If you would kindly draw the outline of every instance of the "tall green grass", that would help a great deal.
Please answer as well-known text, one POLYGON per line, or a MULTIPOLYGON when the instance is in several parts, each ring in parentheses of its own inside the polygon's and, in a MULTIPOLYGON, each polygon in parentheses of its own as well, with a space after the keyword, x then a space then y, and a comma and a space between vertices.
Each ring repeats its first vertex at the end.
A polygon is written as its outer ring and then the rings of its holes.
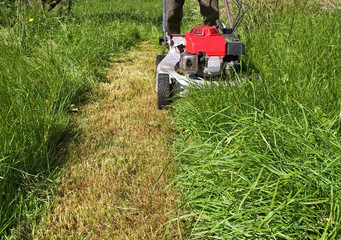
POLYGON ((242 63, 249 71, 260 72, 264 77, 264 81, 245 82, 234 87, 221 85, 217 86, 192 87, 174 106, 174 115, 180 133, 176 142, 177 156, 180 170, 175 184, 182 189, 185 198, 180 207, 188 213, 180 218, 187 220, 189 230, 187 237, 191 239, 340 239, 341 233, 341 123, 340 40, 341 28, 339 20, 341 10, 323 10, 305 6, 297 7, 277 2, 275 6, 261 2, 257 5, 252 5, 248 17, 244 23, 241 39, 246 45, 247 55, 242 59, 242 63))
POLYGON ((70 104, 78 105, 82 100, 82 93, 89 90, 95 82, 105 80, 105 69, 110 61, 123 54, 127 53, 130 47, 135 46, 140 40, 158 37, 160 28, 154 27, 162 19, 157 9, 161 7, 153 1, 144 1, 143 6, 139 7, 132 1, 89 1, 77 1, 74 7, 72 16, 67 17, 61 12, 45 13, 38 7, 39 1, 32 1, 33 6, 26 6, 19 0, 16 5, 2 6, 0 17, 0 160, 0 236, 6 236, 11 228, 21 223, 34 220, 35 215, 39 215, 41 207, 50 201, 51 187, 56 180, 55 176, 60 164, 63 160, 59 153, 68 138, 70 118, 70 104))

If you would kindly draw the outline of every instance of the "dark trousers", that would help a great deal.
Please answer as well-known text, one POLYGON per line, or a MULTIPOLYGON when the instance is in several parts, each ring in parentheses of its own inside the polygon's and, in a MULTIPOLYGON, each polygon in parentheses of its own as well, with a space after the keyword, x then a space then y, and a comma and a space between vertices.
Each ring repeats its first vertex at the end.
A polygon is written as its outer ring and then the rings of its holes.
MULTIPOLYGON (((172 34, 176 34, 180 33, 181 22, 183 15, 183 10, 184 0, 166 0, 166 20, 167 26, 166 31, 168 35, 172 34)), ((204 25, 207 26, 211 26, 215 25, 217 20, 219 19, 219 15, 218 0, 198 0, 200 7, 200 12, 203 17, 204 25)))

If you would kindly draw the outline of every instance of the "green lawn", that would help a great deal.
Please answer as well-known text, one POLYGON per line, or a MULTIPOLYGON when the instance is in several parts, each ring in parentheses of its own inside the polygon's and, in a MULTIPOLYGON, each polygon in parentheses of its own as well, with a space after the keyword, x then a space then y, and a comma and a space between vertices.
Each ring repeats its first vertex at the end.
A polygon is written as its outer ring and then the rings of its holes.
POLYGON ((89 1, 75 1, 72 15, 68 16, 63 12, 56 9, 49 13, 42 11, 39 5, 40 1, 31 1, 31 7, 18 3, 6 6, 3 1, 0 6, 0 142, 0 235, 7 235, 10 229, 22 223, 33 221, 40 213, 43 206, 49 203, 53 194, 53 187, 58 181, 57 174, 63 163, 63 149, 70 136, 70 126, 71 104, 77 106, 84 101, 83 93, 90 91, 96 82, 105 81, 106 71, 109 62, 125 53, 142 40, 157 39, 160 34, 161 24, 161 3, 153 1, 145 1, 138 7, 134 1, 89 1))
POLYGON ((193 88, 173 106, 174 118, 179 132, 176 145, 179 168, 176 184, 184 194, 185 198, 181 206, 186 213, 183 217, 188 225, 187 238, 192 239, 340 239, 341 229, 340 207, 341 203, 341 126, 340 37, 341 31, 340 20, 340 10, 326 9, 320 6, 315 6, 308 1, 303 4, 293 2, 287 3, 252 3, 246 19, 242 26, 241 39, 246 45, 246 55, 242 59, 242 64, 249 73, 258 72, 264 76, 264 81, 245 82, 235 87, 226 86, 193 88))
MULTIPOLYGON (((311 0, 261 1, 250 1, 250 9, 240 29, 241 40, 246 44, 246 54, 242 59, 243 68, 249 73, 262 73, 265 81, 246 82, 235 87, 193 88, 171 108, 178 132, 175 146, 179 170, 175 183, 185 197, 180 206, 185 215, 180 218, 185 220, 187 238, 195 239, 339 239, 341 218, 340 213, 341 154, 340 127, 341 122, 340 41, 340 8, 333 8, 332 1, 321 1, 317 3, 311 0)), ((126 53, 140 41, 156 39, 161 35, 162 2, 154 0, 135 1, 97 0, 75 1, 71 17, 57 10, 50 13, 42 12, 38 5, 40 1, 32 1, 32 6, 19 5, 7 6, 0 2, 0 233, 1 237, 9 236, 12 228, 24 225, 29 231, 53 197, 53 186, 58 183, 58 173, 63 167, 64 148, 71 136, 70 126, 71 104, 79 105, 85 101, 84 93, 90 91, 98 81, 105 81, 106 69, 110 61, 126 53)), ((197 1, 186 1, 183 33, 200 22, 197 1)))

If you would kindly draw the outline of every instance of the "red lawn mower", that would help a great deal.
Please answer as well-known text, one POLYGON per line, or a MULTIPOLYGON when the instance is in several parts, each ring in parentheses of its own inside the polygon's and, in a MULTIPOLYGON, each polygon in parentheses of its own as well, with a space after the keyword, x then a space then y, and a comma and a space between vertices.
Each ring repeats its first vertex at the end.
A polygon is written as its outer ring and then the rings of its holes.
MULTIPOLYGON (((163 25, 164 37, 159 39, 160 44, 165 43, 167 55, 158 55, 156 61, 156 88, 158 99, 158 108, 161 109, 168 105, 175 94, 183 92, 189 84, 219 84, 224 76, 229 75, 234 75, 240 71, 240 67, 239 56, 245 54, 245 47, 243 43, 238 40, 234 33, 239 26, 247 10, 248 6, 245 2, 238 0, 232 0, 238 10, 236 17, 232 20, 228 0, 225 0, 225 6, 228 17, 229 25, 229 29, 217 19, 217 26, 196 26, 189 32, 184 35, 180 34, 173 34, 169 37, 166 33, 166 23, 165 19, 166 7, 166 0, 163 0, 163 25)), ((233 81, 228 84, 235 85, 233 81)))

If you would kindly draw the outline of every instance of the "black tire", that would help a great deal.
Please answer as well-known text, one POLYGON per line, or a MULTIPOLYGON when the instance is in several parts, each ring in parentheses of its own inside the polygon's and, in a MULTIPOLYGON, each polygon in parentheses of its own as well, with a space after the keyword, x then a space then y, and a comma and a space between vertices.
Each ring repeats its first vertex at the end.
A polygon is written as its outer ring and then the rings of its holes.
POLYGON ((165 55, 157 55, 156 60, 156 68, 158 66, 161 61, 165 58, 165 55))
POLYGON ((158 90, 157 94, 158 100, 158 109, 163 109, 170 103, 171 91, 171 86, 169 83, 169 75, 167 74, 159 74, 158 77, 157 82, 158 90))

